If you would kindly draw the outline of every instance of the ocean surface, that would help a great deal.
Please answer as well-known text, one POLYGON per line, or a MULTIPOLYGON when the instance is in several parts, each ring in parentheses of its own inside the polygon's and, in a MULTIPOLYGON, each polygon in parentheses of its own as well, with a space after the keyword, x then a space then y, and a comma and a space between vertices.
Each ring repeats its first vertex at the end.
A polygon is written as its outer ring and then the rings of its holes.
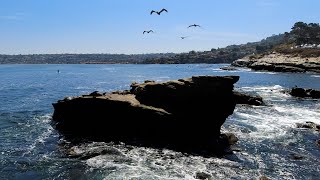
POLYGON ((183 65, 0 65, 0 179, 157 179, 195 179, 196 172, 203 172, 210 175, 214 179, 258 179, 261 175, 274 179, 320 179, 320 148, 314 143, 320 137, 318 132, 306 129, 296 129, 296 123, 310 121, 320 124, 320 100, 302 100, 286 95, 281 91, 295 86, 320 89, 320 75, 315 74, 256 72, 246 69, 241 69, 234 71, 225 71, 218 69, 226 64, 213 65, 203 64, 183 65), (218 158, 196 156, 164 149, 156 149, 130 146, 123 144, 116 145, 112 143, 95 142, 83 144, 66 149, 67 142, 59 137, 59 133, 52 128, 50 123, 53 110, 52 103, 67 96, 76 96, 89 93, 96 90, 105 92, 129 89, 129 85, 133 82, 142 82, 146 80, 163 81, 190 77, 194 75, 240 75, 240 81, 235 84, 235 89, 259 95, 263 97, 267 105, 259 107, 237 105, 233 115, 229 117, 222 128, 222 132, 233 132, 239 139, 234 154, 218 158), (85 158, 78 158, 90 153, 105 150, 103 155, 85 158), (76 157, 66 156, 72 152, 76 157), (298 155, 302 158, 292 158, 298 155))

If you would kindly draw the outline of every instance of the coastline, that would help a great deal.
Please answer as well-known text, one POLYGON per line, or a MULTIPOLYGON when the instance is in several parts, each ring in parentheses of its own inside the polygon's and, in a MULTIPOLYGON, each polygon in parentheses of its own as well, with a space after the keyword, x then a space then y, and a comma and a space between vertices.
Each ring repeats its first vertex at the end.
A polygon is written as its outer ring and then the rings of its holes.
POLYGON ((263 55, 257 58, 253 57, 247 56, 244 58, 235 61, 231 64, 232 66, 241 67, 247 67, 254 70, 258 70, 280 72, 296 72, 300 73, 303 72, 307 72, 320 73, 320 57, 303 57, 295 55, 285 54, 284 54, 273 52, 273 53, 265 55, 263 55))

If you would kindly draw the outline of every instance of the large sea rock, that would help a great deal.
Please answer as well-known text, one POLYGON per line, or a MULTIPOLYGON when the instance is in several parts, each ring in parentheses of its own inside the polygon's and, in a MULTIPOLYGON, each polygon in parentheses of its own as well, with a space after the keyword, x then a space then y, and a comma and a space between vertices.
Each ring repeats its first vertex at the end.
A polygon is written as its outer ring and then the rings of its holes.
POLYGON ((228 136, 221 134, 220 130, 227 117, 233 113, 236 104, 236 100, 233 91, 234 84, 239 80, 239 76, 194 76, 190 78, 161 82, 147 81, 141 84, 136 83, 131 85, 131 89, 123 92, 100 93, 96 92, 86 95, 75 97, 69 97, 54 103, 53 125, 61 134, 68 138, 73 139, 85 138, 90 140, 119 141, 126 143, 159 147, 165 147, 179 150, 198 151, 208 150, 212 152, 216 152, 220 151, 230 144, 228 141, 228 136))

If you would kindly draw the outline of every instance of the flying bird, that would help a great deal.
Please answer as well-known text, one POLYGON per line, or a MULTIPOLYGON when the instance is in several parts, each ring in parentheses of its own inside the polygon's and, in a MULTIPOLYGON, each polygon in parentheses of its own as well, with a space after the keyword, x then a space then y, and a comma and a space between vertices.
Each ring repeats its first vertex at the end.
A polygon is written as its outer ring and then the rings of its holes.
POLYGON ((154 31, 152 30, 148 30, 150 31, 143 31, 143 34, 148 33, 152 33, 150 32, 154 33, 154 31))
POLYGON ((163 12, 166 11, 164 12, 169 12, 167 10, 163 8, 163 9, 159 11, 154 11, 153 9, 150 13, 151 16, 154 12, 155 13, 159 15, 163 12))
POLYGON ((188 28, 193 27, 202 27, 200 25, 194 24, 189 26, 188 27, 188 28))
POLYGON ((184 39, 188 37, 189 36, 186 36, 182 37, 179 38, 184 39))

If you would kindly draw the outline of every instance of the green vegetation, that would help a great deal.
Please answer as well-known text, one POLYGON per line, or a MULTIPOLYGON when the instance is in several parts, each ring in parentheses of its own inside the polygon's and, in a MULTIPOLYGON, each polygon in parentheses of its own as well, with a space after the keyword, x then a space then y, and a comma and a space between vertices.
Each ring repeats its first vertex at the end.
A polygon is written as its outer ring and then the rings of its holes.
POLYGON ((285 43, 295 43, 296 45, 309 44, 320 44, 320 27, 319 23, 309 23, 309 24, 302 22, 298 22, 294 24, 290 33, 285 33, 285 43))

